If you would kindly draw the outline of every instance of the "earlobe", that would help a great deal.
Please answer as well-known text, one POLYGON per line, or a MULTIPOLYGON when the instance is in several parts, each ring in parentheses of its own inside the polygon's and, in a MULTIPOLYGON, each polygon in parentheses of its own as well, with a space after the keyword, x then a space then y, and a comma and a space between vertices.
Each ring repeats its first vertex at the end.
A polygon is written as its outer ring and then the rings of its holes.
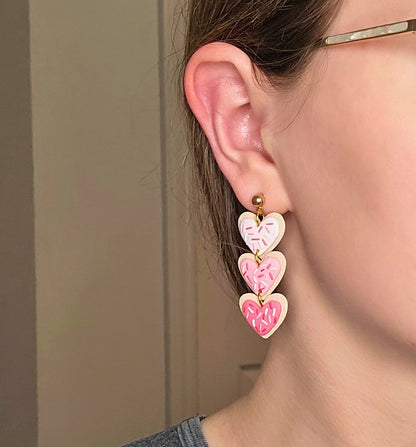
MULTIPOLYGON (((234 46, 223 42, 214 42, 198 49, 192 56, 187 65, 185 72, 184 86, 187 102, 207 137, 217 162, 242 205, 249 209, 253 208, 251 197, 261 190, 270 198, 283 188, 273 159, 263 145, 261 134, 262 120, 261 103, 267 95, 258 87, 253 78, 251 61, 246 54, 234 46)), ((282 196, 279 201, 281 213, 287 211, 281 208, 282 196)), ((268 206, 274 206, 269 199, 268 206)))

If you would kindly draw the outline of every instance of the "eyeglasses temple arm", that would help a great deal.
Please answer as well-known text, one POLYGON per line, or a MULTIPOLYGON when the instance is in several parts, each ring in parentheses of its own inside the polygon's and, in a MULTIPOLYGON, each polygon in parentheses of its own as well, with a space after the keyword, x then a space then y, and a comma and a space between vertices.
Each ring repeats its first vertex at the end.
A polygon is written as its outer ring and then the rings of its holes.
POLYGON ((316 45, 319 47, 329 46, 352 42, 352 41, 365 40, 379 37, 416 31, 416 18, 404 21, 387 24, 374 27, 357 30, 350 32, 325 37, 316 41, 316 45))

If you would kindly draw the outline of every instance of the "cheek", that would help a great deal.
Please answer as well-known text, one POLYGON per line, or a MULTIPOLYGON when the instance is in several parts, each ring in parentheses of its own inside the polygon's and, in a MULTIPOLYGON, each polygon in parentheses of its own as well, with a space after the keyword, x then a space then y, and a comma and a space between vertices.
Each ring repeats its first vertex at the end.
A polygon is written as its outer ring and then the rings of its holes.
POLYGON ((310 97, 293 129, 286 135, 293 154, 284 169, 288 184, 312 266, 329 295, 351 315, 401 341, 416 342, 416 205, 416 53, 411 60, 393 52, 386 57, 387 50, 373 51, 370 61, 363 47, 336 53, 330 58, 316 90, 310 97))

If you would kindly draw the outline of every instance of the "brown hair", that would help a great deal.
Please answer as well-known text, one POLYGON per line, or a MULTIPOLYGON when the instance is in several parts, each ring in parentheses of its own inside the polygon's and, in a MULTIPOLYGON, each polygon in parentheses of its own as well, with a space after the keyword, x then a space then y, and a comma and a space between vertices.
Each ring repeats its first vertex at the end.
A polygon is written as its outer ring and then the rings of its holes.
POLYGON ((342 0, 188 0, 185 15, 186 29, 184 55, 179 68, 180 91, 186 118, 188 148, 192 163, 192 194, 196 204, 193 208, 196 212, 203 233, 212 245, 212 236, 216 242, 217 254, 222 264, 224 273, 232 289, 238 296, 250 291, 238 269, 238 259, 241 253, 247 249, 237 227, 238 216, 246 210, 237 199, 230 185, 217 164, 205 134, 188 105, 183 90, 183 76, 187 62, 197 49, 210 42, 221 41, 234 45, 246 53, 251 60, 256 81, 267 81, 272 88, 290 89, 301 77, 304 73, 313 54, 337 13, 342 0))

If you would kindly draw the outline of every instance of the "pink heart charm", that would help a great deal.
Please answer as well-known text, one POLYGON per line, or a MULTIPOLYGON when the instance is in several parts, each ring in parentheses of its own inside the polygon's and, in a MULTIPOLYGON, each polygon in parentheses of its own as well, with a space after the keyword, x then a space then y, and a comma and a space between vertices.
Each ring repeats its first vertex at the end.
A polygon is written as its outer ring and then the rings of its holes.
POLYGON ((279 293, 266 296, 263 306, 260 306, 257 296, 251 293, 248 293, 241 296, 239 302, 241 312, 246 320, 255 332, 263 338, 268 338, 276 331, 286 317, 288 306, 287 301, 285 296, 279 293))
POLYGON ((242 254, 239 259, 238 264, 240 272, 251 289, 256 295, 260 292, 262 296, 272 292, 276 288, 284 274, 286 266, 286 259, 283 254, 277 251, 273 251, 266 255, 263 259, 260 264, 257 264, 255 256, 249 253, 242 254))
POLYGON ((256 218, 256 214, 249 212, 245 212, 240 215, 238 222, 238 226, 240 233, 246 244, 249 247, 253 254, 255 254, 257 249, 259 250, 259 256, 269 251, 273 250, 280 241, 283 236, 285 229, 285 223, 283 217, 278 213, 271 213, 264 217, 259 226, 257 226, 256 218))

